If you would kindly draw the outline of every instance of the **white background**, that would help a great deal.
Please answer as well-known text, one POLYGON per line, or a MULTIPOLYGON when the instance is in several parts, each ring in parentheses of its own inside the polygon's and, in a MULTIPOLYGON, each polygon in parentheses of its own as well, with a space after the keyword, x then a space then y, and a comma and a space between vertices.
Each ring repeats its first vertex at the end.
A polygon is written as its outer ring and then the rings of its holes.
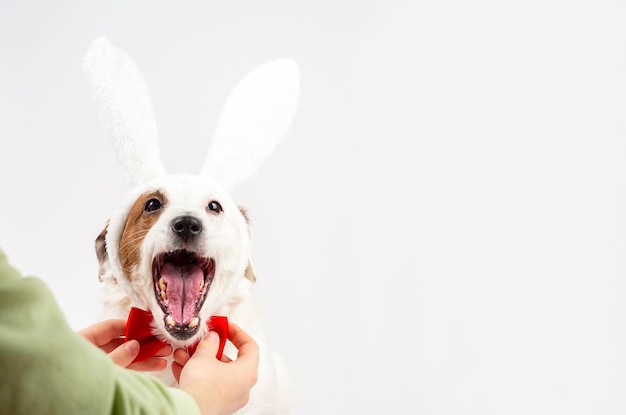
POLYGON ((253 177, 236 188, 235 199, 249 209, 256 235, 253 257, 259 281, 258 290, 271 346, 282 354, 294 379, 293 414, 399 413, 412 414, 626 414, 626 1, 308 1, 169 1, 45 2, 4 0, 0 7, 0 244, 20 270, 46 279, 74 328, 94 323, 98 309, 97 265, 93 241, 128 188, 120 167, 107 143, 80 66, 89 41, 103 34, 129 51, 142 68, 153 95, 164 160, 171 172, 197 172, 221 106, 238 79, 263 60, 293 56, 301 65, 302 89, 299 111, 287 139, 253 177))

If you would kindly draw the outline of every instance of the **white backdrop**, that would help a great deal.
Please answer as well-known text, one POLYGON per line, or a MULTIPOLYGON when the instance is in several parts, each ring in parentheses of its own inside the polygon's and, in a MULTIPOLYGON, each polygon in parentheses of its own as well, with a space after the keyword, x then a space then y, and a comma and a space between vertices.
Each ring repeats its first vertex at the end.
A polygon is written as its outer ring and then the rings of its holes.
POLYGON ((172 172, 196 172, 222 103, 239 78, 263 60, 289 55, 300 63, 302 82, 300 109, 287 139, 253 177, 238 187, 234 198, 249 210, 256 234, 253 258, 259 280, 258 293, 272 347, 282 354, 294 379, 293 414, 397 413, 410 414, 624 414, 626 408, 626 1, 355 1, 167 1, 49 2, 0 2, 0 243, 16 267, 47 280, 73 327, 79 329, 96 321, 98 289, 94 239, 128 188, 119 166, 105 139, 80 66, 89 41, 103 34, 129 51, 142 68, 153 95, 165 163, 172 172))

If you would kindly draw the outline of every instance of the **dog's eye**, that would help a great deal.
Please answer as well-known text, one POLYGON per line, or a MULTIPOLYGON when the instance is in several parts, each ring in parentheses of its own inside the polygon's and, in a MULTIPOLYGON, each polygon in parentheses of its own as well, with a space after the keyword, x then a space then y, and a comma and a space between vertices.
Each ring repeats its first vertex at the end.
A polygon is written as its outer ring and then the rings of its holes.
POLYGON ((224 211, 219 203, 220 202, 213 201, 209 203, 207 207, 209 211, 215 212, 218 213, 224 211))
POLYGON ((148 200, 145 205, 144 207, 144 211, 148 212, 152 212, 158 210, 162 208, 162 204, 161 201, 155 198, 151 198, 153 199, 148 200))

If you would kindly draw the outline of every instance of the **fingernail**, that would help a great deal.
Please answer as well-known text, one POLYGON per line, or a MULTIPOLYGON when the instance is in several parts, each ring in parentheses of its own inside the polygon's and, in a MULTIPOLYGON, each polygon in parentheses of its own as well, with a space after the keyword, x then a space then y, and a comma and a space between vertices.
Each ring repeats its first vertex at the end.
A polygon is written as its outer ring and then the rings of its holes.
POLYGON ((139 351, 139 344, 137 340, 131 340, 125 343, 125 347, 128 353, 132 355, 134 355, 138 353, 139 351))

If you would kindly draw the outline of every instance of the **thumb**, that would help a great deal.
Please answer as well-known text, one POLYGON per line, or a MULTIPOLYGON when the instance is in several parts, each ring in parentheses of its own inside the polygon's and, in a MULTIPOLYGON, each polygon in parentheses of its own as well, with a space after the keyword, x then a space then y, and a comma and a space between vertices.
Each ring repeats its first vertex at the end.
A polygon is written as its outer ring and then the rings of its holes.
POLYGON ((219 347, 219 335, 214 331, 209 331, 202 341, 198 345, 192 357, 199 356, 204 359, 209 358, 215 358, 219 347))
POLYGON ((108 354, 113 362, 117 365, 122 367, 126 367, 131 364, 139 352, 140 346, 138 340, 131 340, 122 344, 108 354))

